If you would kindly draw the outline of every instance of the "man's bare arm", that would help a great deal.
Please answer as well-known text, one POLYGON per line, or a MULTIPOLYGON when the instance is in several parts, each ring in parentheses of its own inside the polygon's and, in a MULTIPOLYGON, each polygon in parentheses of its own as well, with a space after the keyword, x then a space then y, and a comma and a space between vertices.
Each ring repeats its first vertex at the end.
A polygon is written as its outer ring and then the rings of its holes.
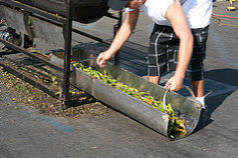
MULTIPOLYGON (((179 0, 175 0, 175 1, 168 9, 166 13, 166 16, 172 25, 174 31, 180 40, 178 56, 178 61, 175 74, 174 77, 177 81, 181 80, 185 77, 185 73, 190 61, 192 55, 193 45, 193 37, 186 18, 185 13, 184 13, 179 0)), ((173 89, 176 90, 183 88, 181 87, 181 83, 177 83, 180 84, 177 88, 173 89)))
POLYGON ((136 25, 138 18, 139 14, 139 10, 135 10, 133 11, 127 12, 127 13, 122 25, 116 35, 112 43, 109 48, 109 49, 104 52, 100 53, 100 54, 97 59, 97 61, 98 65, 102 67, 106 66, 107 61, 113 57, 116 53, 123 45, 131 35, 136 25))

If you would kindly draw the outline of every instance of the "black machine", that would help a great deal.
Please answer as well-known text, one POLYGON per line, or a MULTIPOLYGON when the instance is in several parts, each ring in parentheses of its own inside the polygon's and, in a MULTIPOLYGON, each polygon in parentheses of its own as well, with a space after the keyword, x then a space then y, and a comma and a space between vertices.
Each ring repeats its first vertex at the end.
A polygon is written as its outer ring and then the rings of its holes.
MULTIPOLYGON (((105 16, 109 8, 108 8, 107 4, 107 0, 71 0, 72 7, 69 9, 73 12, 72 13, 73 20, 86 24, 94 22, 105 16)), ((51 13, 60 15, 61 16, 66 16, 67 14, 67 5, 65 5, 65 0, 17 0, 18 1, 22 3, 28 4, 28 5, 36 7, 51 13)))
MULTIPOLYGON (((70 68, 72 32, 74 32, 84 36, 90 38, 108 45, 111 43, 107 41, 90 34, 81 31, 72 27, 72 22, 75 21, 83 24, 87 24, 95 22, 104 16, 117 20, 117 22, 114 26, 114 31, 115 33, 121 24, 122 17, 122 13, 118 11, 118 15, 116 16, 108 12, 109 8, 107 5, 107 0, 26 0, 0 0, 0 16, 1 20, 0 33, 0 41, 3 45, 1 47, 5 47, 14 51, 17 52, 23 53, 42 62, 51 67, 59 71, 63 72, 62 96, 62 100, 66 108, 71 103, 69 91, 71 70, 70 68), (56 65, 36 55, 27 49, 26 49, 34 44, 34 39, 37 35, 40 38, 47 38, 47 36, 53 36, 53 34, 59 35, 59 32, 62 34, 63 39, 61 43, 56 43, 63 45, 64 49, 64 64, 63 68, 56 65), (41 31, 47 29, 54 31, 60 28, 64 31, 53 32, 40 37, 41 31), (47 24, 47 26, 42 23, 47 22, 47 24), (53 24, 50 27, 48 24, 53 24)), ((118 62, 118 56, 115 61, 118 62)), ((57 40, 57 42, 61 40, 57 40)), ((49 39, 46 40, 50 41, 49 39)))

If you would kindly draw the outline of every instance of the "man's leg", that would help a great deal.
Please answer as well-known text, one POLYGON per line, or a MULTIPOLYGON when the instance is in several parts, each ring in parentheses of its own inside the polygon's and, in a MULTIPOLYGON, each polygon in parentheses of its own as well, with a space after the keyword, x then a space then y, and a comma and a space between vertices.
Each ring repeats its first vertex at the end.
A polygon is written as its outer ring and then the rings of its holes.
POLYGON ((192 85, 194 93, 196 97, 195 99, 201 104, 202 104, 202 108, 205 109, 206 107, 205 102, 205 98, 204 93, 205 95, 204 88, 205 90, 204 86, 205 84, 204 80, 200 80, 196 81, 192 81, 192 85))
POLYGON ((160 76, 148 76, 148 80, 151 82, 155 84, 159 84, 160 80, 160 76))
POLYGON ((155 24, 151 35, 150 38, 149 48, 148 53, 148 62, 147 77, 148 81, 149 81, 155 84, 159 84, 161 75, 162 74, 167 72, 166 62, 167 58, 167 49, 169 48, 167 44, 166 43, 171 40, 171 32, 173 32, 173 30, 172 28, 167 26, 163 26, 155 24))
POLYGON ((194 93, 196 97, 203 97, 204 95, 204 87, 205 83, 204 80, 201 80, 197 81, 192 81, 192 85, 194 93))
POLYGON ((208 35, 209 26, 206 26, 208 27, 197 29, 192 29, 192 31, 194 38, 194 46, 193 53, 190 64, 188 68, 189 71, 191 76, 192 81, 192 85, 196 98, 196 100, 202 104, 202 108, 206 109, 205 104, 205 92, 204 71, 204 67, 203 62, 205 58, 206 54, 206 46, 208 35))

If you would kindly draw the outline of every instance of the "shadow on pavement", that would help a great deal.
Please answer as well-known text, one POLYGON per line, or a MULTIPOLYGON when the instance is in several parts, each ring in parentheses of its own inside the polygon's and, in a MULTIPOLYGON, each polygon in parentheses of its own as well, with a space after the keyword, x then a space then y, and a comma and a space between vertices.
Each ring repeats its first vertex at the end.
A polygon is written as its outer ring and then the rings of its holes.
POLYGON ((225 69, 217 69, 206 72, 206 78, 210 78, 209 79, 217 81, 223 83, 234 86, 238 86, 238 69, 234 69, 229 68, 225 69))
MULTIPOLYGON (((207 109, 201 114, 201 118, 200 123, 199 123, 195 132, 203 128, 208 125, 212 122, 215 121, 211 119, 211 117, 212 113, 224 102, 226 98, 232 94, 235 90, 233 89, 232 88, 229 92, 215 96, 209 97, 206 99, 207 109)), ((238 90, 238 69, 231 69, 227 68, 229 69, 219 69, 213 70, 206 72, 206 78, 219 82, 223 83, 221 84, 226 84, 233 87, 237 87, 238 90)))
MULTIPOLYGON (((139 76, 145 76, 147 73, 147 62, 146 58, 147 54, 147 50, 148 48, 142 45, 138 44, 129 41, 121 48, 119 57, 120 59, 119 66, 129 71, 134 73, 139 76)), ((78 47, 92 55, 96 56, 101 52, 105 51, 108 47, 107 45, 100 43, 80 43, 75 46, 76 47, 78 47)), ((114 61, 115 60, 111 60, 113 64, 114 61)))

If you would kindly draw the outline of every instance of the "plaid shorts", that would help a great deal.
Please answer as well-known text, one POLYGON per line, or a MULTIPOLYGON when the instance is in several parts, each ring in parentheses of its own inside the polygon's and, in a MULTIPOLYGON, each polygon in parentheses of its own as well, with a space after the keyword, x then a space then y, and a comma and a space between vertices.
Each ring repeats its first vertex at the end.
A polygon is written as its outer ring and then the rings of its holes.
MULTIPOLYGON (((150 37, 150 43, 148 55, 148 76, 162 76, 172 71, 176 70, 177 61, 177 57, 179 45, 179 40, 177 36, 175 34, 171 26, 164 26, 155 24, 153 31, 150 37)), ((203 60, 205 59, 206 51, 206 42, 207 42, 209 26, 208 26, 204 28, 195 29, 191 29, 194 39, 194 45, 192 57, 190 63, 186 72, 186 78, 187 78, 193 81, 203 80, 204 78, 204 71, 203 60)))

